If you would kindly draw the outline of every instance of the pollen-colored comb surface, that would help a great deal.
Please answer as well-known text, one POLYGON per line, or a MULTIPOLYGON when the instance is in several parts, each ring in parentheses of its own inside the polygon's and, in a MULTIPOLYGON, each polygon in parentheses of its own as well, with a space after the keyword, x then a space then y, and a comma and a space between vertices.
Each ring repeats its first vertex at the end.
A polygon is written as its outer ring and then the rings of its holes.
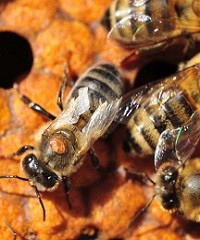
MULTIPOLYGON (((177 218, 162 210, 156 200, 138 222, 128 227, 134 217, 146 203, 152 194, 152 187, 143 186, 140 182, 126 177, 123 167, 132 167, 141 171, 146 171, 153 174, 152 159, 143 160, 129 157, 122 150, 121 136, 124 129, 118 129, 114 134, 112 144, 105 140, 101 140, 96 143, 94 148, 106 172, 102 175, 93 168, 88 156, 81 168, 71 176, 72 187, 70 193, 70 198, 73 208, 69 209, 63 192, 62 183, 56 191, 41 194, 46 211, 46 221, 42 221, 42 210, 33 188, 28 183, 15 179, 0 179, 0 239, 13 239, 12 227, 18 234, 17 239, 30 239, 51 240, 80 239, 82 232, 87 232, 88 228, 94 227, 98 231, 99 239, 156 240, 176 240, 185 239, 190 240, 199 238, 197 227, 177 218)), ((31 47, 33 54, 33 63, 31 71, 25 76, 15 80, 19 86, 19 91, 38 103, 53 114, 57 115, 60 111, 56 104, 58 91, 64 67, 67 63, 71 75, 76 78, 82 74, 89 66, 99 61, 107 61, 118 66, 125 57, 129 55, 129 51, 124 49, 107 37, 107 34, 99 22, 104 12, 112 0, 36 0, 32 1, 28 0, 0 1, 0 34, 8 32, 24 37, 31 47)), ((33 144, 35 136, 40 127, 47 123, 47 119, 34 112, 20 100, 18 92, 12 88, 6 89, 0 88, 0 155, 9 155, 24 145, 33 144)), ((21 157, 9 158, 0 157, 0 175, 17 175, 25 177, 20 164, 21 157)), ((128 73, 130 82, 134 81, 138 68, 128 73)), ((66 95, 71 90, 67 87, 66 95)), ((6 68, 10 71, 9 64, 6 68)), ((2 80, 0 76, 0 84, 2 80)))

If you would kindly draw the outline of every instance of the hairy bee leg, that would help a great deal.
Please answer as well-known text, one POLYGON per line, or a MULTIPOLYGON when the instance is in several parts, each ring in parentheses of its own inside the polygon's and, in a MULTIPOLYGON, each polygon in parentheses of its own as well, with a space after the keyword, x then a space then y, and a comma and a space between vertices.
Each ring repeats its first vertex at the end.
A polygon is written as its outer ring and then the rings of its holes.
POLYGON ((57 100, 57 104, 61 111, 63 111, 63 96, 66 89, 67 85, 70 85, 71 87, 72 80, 69 73, 69 69, 67 64, 65 64, 64 69, 64 74, 63 72, 62 80, 58 94, 57 100))
POLYGON ((3 159, 7 158, 5 159, 16 157, 14 156, 19 156, 23 154, 25 152, 29 150, 33 150, 35 148, 33 146, 29 145, 25 145, 21 147, 17 150, 17 151, 9 155, 3 156, 5 155, 0 155, 0 159, 5 158, 3 159))
POLYGON ((89 153, 91 161, 93 166, 100 174, 104 173, 104 169, 102 165, 101 165, 99 160, 97 156, 93 150, 91 149, 89 149, 88 153, 89 153))
POLYGON ((33 150, 35 148, 33 146, 29 145, 25 145, 21 147, 17 150, 17 151, 9 155, 5 156, 0 156, 1 159, 2 157, 5 158, 12 158, 13 157, 22 155, 23 153, 29 150, 33 150))
POLYGON ((72 205, 70 200, 69 197, 70 188, 71 184, 69 179, 65 176, 62 176, 62 179, 64 191, 67 203, 70 209, 72 209, 72 205))
POLYGON ((29 98, 25 95, 21 94, 18 89, 18 85, 15 83, 13 86, 13 88, 17 90, 19 94, 20 99, 30 108, 36 112, 50 119, 50 120, 54 120, 56 117, 50 113, 41 106, 39 104, 35 103, 29 98))
POLYGON ((21 147, 16 151, 16 152, 11 155, 15 155, 13 156, 17 155, 21 155, 25 152, 29 150, 33 150, 35 148, 33 146, 29 145, 25 145, 21 147))

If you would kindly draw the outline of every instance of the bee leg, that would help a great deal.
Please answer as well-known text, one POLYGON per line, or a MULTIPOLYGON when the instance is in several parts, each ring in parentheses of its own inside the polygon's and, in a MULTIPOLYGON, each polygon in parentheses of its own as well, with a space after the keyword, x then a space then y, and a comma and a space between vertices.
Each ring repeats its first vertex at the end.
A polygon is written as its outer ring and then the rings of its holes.
POLYGON ((63 111, 64 107, 63 106, 63 99, 64 93, 66 89, 67 86, 73 87, 75 83, 76 82, 72 79, 69 68, 67 64, 67 62, 64 67, 64 72, 63 74, 61 83, 60 88, 58 94, 57 100, 57 104, 61 111, 63 111))
POLYGON ((90 150, 88 151, 90 156, 93 167, 101 174, 104 173, 104 169, 101 165, 99 160, 97 156, 92 149, 88 149, 90 150))
POLYGON ((67 203, 70 209, 72 209, 72 205, 70 200, 69 197, 69 193, 71 184, 69 179, 65 176, 62 176, 62 179, 64 191, 67 203))
MULTIPOLYGON (((128 227, 131 228, 137 220, 141 219, 140 218, 147 210, 156 196, 157 195, 156 193, 152 195, 144 207, 139 210, 133 218, 129 224, 128 227)), ((134 176, 139 178, 143 180, 145 180, 145 184, 147 180, 148 181, 152 183, 154 186, 155 184, 155 183, 146 173, 142 172, 137 172, 136 170, 130 169, 125 168, 126 171, 134 176)))
POLYGON ((20 93, 18 89, 18 85, 15 83, 13 86, 13 88, 17 90, 19 94, 20 99, 30 108, 36 112, 50 119, 50 120, 54 120, 56 117, 50 113, 41 106, 38 104, 33 102, 31 99, 24 95, 20 93))
POLYGON ((63 96, 66 89, 67 85, 72 85, 70 84, 72 80, 71 79, 69 72, 69 70, 67 64, 65 64, 64 68, 64 72, 63 74, 61 83, 60 88, 58 94, 57 100, 57 104, 61 111, 63 111, 63 96))
POLYGON ((131 69, 139 66, 140 63, 141 65, 141 57, 139 56, 136 57, 136 54, 134 50, 133 52, 132 52, 127 56, 123 58, 120 64, 121 67, 127 69, 131 68, 131 69))
POLYGON ((139 221, 139 219, 147 210, 156 196, 156 194, 154 194, 148 201, 145 206, 141 209, 140 209, 138 213, 136 213, 136 214, 129 224, 128 227, 131 228, 138 219, 139 221))
POLYGON ((6 156, 1 156, 0 154, 0 158, 12 158, 13 157, 22 155, 23 153, 29 150, 33 150, 35 148, 33 146, 29 145, 25 145, 21 147, 17 150, 17 151, 11 154, 6 156))

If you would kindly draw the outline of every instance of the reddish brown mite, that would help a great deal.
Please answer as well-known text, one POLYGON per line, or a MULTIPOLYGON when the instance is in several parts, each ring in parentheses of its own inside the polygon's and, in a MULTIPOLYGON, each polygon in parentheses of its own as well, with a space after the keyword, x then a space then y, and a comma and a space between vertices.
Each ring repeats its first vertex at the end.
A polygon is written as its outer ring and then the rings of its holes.
POLYGON ((61 155, 67 152, 67 142, 62 139, 62 137, 57 136, 53 136, 49 142, 49 143, 51 147, 52 151, 60 155, 61 155))

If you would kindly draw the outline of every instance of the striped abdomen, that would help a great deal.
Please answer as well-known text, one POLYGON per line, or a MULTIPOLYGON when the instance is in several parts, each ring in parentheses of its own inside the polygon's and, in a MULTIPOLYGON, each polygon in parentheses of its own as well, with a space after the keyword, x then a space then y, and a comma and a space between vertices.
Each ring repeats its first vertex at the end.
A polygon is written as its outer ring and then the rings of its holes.
POLYGON ((109 32, 111 36, 123 44, 129 47, 145 47, 154 48, 157 43, 160 46, 173 38, 200 32, 200 26, 199 22, 200 16, 198 0, 189 1, 189 0, 182 1, 174 0, 149 0, 145 1, 127 0, 115 0, 106 12, 102 20, 102 24, 109 32))
MULTIPOLYGON (((105 101, 110 102, 119 98, 120 98, 123 93, 123 83, 121 79, 120 73, 116 67, 114 65, 105 63, 104 64, 100 64, 96 65, 88 70, 83 76, 79 79, 78 80, 74 86, 70 95, 70 98, 75 97, 77 97, 79 89, 82 88, 87 87, 88 89, 90 105, 90 111, 86 114, 84 114, 81 116, 86 123, 91 116, 94 111, 98 108, 99 104, 105 102, 105 101)), ((84 127, 84 122, 83 125, 84 127)))
POLYGON ((159 90, 162 95, 170 96, 170 90, 175 95, 164 102, 158 100, 159 93, 157 95, 157 99, 150 99, 145 106, 139 107, 131 118, 128 123, 125 141, 124 142, 124 150, 128 152, 142 154, 146 155, 154 153, 160 134, 166 129, 176 128, 181 126, 185 124, 190 118, 196 109, 196 108, 191 102, 186 92, 177 87, 173 89, 169 89, 164 93, 159 90), (155 100, 157 104, 149 102, 155 100))

